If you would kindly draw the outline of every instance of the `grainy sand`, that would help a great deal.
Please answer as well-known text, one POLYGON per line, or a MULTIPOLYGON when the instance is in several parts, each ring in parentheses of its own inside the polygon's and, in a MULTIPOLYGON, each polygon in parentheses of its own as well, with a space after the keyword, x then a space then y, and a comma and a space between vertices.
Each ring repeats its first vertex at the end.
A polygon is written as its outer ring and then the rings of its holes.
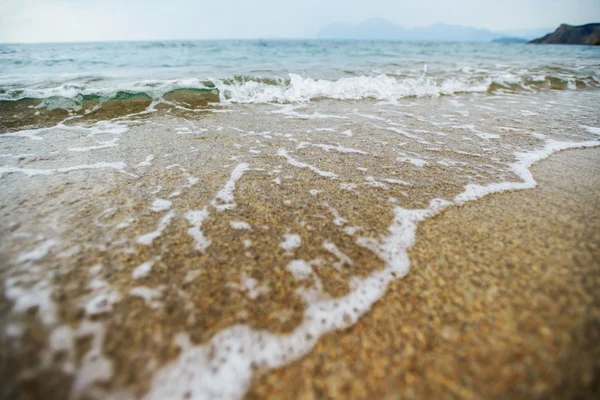
POLYGON ((395 104, 323 101, 299 105, 235 105, 195 110, 165 108, 152 113, 92 121, 94 113, 49 128, 3 133, 0 138, 0 379, 1 399, 233 399, 251 397, 377 398, 392 397, 530 398, 573 389, 591 391, 594 323, 594 288, 598 286, 598 222, 599 150, 564 152, 534 167, 541 185, 537 190, 500 194, 459 206, 449 206, 494 190, 534 186, 526 167, 558 149, 598 145, 598 94, 584 90, 540 92, 533 100, 524 94, 480 95, 411 99, 395 104), (444 205, 451 208, 428 221, 444 205))
POLYGON ((283 368, 264 375, 255 381, 246 398, 466 398, 597 398, 600 392, 600 164, 600 149, 561 152, 531 168, 539 184, 537 189, 493 195, 482 200, 451 208, 418 226, 416 245, 410 250, 411 271, 406 278, 393 282, 385 295, 364 318, 347 330, 326 335, 309 355, 283 368))

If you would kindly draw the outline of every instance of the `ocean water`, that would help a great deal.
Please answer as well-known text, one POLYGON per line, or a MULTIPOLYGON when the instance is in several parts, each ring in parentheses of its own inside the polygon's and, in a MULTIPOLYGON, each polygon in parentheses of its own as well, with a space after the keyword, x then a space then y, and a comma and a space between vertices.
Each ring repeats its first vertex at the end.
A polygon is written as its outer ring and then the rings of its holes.
POLYGON ((0 256, 3 352, 18 367, 1 373, 8 398, 35 388, 58 398, 241 398, 258 373, 283 366, 309 353, 323 334, 351 326, 383 296, 389 283, 410 273, 409 248, 413 245, 419 222, 451 207, 498 192, 536 187, 529 166, 559 150, 600 146, 600 48, 576 46, 326 41, 220 41, 216 42, 105 43, 0 46, 0 256))
POLYGON ((107 43, 16 45, 0 45, 1 100, 56 97, 74 99, 82 95, 97 95, 110 99, 120 92, 147 94, 156 100, 166 93, 178 89, 199 89, 214 85, 219 89, 221 100, 235 102, 296 102, 319 98, 395 100, 411 96, 449 95, 456 93, 509 89, 533 90, 548 87, 558 88, 597 87, 600 83, 598 72, 599 49, 586 46, 544 46, 452 43, 420 43, 349 41, 315 41, 246 41, 107 43))

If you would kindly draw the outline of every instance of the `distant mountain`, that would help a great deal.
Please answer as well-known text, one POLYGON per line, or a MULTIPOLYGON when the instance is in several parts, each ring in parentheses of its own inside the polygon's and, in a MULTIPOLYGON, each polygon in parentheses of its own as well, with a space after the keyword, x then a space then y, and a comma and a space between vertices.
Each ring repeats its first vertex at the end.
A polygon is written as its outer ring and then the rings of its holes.
POLYGON ((496 38, 492 40, 493 43, 510 44, 518 44, 527 43, 528 39, 521 38, 517 37, 499 37, 501 38, 496 38))
POLYGON ((530 43, 537 44, 569 44, 592 45, 600 45, 600 23, 594 23, 578 26, 573 26, 565 24, 561 24, 555 31, 540 38, 531 41, 530 43))
POLYGON ((421 27, 406 29, 386 19, 377 18, 367 20, 357 24, 334 24, 326 26, 318 34, 318 39, 347 39, 370 40, 395 40, 418 41, 456 41, 479 42, 488 42, 501 37, 521 37, 529 40, 552 31, 552 29, 541 29, 499 32, 494 32, 490 30, 440 23, 427 27, 421 27))

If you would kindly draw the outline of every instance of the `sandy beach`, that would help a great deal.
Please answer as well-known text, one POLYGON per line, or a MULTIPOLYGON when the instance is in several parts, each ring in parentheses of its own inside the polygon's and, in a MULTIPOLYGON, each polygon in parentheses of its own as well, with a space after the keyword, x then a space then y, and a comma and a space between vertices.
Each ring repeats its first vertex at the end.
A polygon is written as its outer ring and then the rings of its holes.
POLYGON ((600 22, 600 0, 483 2, 474 0, 281 1, 113 0, 0 0, 0 400, 448 400, 600 400, 600 22))
MULTIPOLYGON (((66 88, 4 92, 4 96, 51 95, 43 99, 5 100, 0 111, 0 282, 1 398, 131 400, 277 398, 532 398, 593 396, 596 380, 599 246, 599 97, 593 76, 585 76, 592 60, 580 54, 582 70, 561 69, 566 87, 555 91, 546 86, 558 77, 541 77, 521 68, 530 58, 515 63, 519 84, 512 84, 486 47, 494 74, 441 64, 437 79, 412 68, 408 77, 381 75, 322 80, 290 74, 290 80, 213 79, 214 88, 193 89, 204 82, 171 80, 112 83, 138 92, 97 92, 98 80, 62 99, 51 94, 66 88)), ((457 51, 479 54, 479 47, 455 45, 457 51)), ((508 60, 519 49, 511 48, 501 57, 508 60)), ((420 57, 420 45, 406 45, 420 57)), ((326 51, 340 50, 330 43, 326 51)))
POLYGON ((268 398, 439 398, 588 399, 597 398, 599 391, 600 344, 600 196, 600 149, 563 151, 534 166, 532 171, 539 185, 536 189, 498 194, 448 210, 419 225, 415 247, 409 250, 412 271, 403 279, 392 283, 384 297, 355 325, 347 330, 326 335, 308 356, 281 369, 264 375, 256 381, 247 395, 247 399, 268 398))

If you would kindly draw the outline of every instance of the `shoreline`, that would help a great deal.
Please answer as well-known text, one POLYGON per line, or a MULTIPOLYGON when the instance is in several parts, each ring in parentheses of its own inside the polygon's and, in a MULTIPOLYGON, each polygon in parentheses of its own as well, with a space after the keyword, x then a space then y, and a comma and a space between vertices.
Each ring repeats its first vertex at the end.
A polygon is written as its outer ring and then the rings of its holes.
POLYGON ((459 397, 463 398, 542 397, 592 397, 599 382, 593 371, 598 368, 600 347, 593 344, 600 321, 600 297, 592 292, 600 281, 600 235, 600 204, 593 192, 600 188, 599 169, 594 163, 600 156, 600 148, 573 151, 562 151, 530 168, 539 185, 534 189, 497 194, 448 209, 418 225, 416 244, 409 250, 412 270, 405 278, 392 282, 383 298, 351 328, 325 335, 307 356, 280 369, 267 373, 254 381, 245 398, 286 397, 292 392, 299 398, 365 397, 459 397), (567 228, 566 238, 555 233, 567 228), (519 202, 528 205, 519 209, 519 202))

